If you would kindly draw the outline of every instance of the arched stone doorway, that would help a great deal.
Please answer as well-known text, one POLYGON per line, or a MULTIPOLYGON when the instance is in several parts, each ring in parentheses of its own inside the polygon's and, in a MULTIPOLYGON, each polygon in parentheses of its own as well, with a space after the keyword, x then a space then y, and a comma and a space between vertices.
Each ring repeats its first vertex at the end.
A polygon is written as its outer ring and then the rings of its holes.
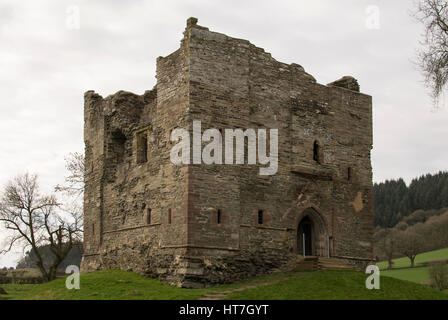
POLYGON ((311 207, 306 209, 298 215, 296 222, 297 229, 296 236, 296 251, 299 255, 312 256, 327 256, 330 254, 329 249, 328 234, 326 225, 321 215, 313 208, 311 207))

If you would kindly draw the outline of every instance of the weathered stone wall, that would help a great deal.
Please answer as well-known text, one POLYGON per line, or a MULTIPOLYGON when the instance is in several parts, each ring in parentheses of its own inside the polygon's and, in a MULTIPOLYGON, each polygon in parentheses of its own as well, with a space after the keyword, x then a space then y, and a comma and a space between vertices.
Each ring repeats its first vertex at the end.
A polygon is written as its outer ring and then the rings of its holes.
MULTIPOLYGON (((196 202, 196 210, 190 213, 194 216, 192 245, 217 248, 216 257, 223 256, 222 250, 227 250, 229 256, 261 265, 258 271, 265 272, 281 265, 297 251, 297 226, 307 208, 314 208, 316 229, 318 223, 322 225, 315 239, 315 254, 334 256, 362 259, 348 259, 355 263, 372 259, 373 212, 372 208, 370 152, 372 145, 371 97, 340 86, 328 86, 320 85, 298 65, 281 63, 272 58, 270 54, 244 40, 232 38, 192 26, 187 34, 190 50, 190 109, 196 120, 202 120, 202 130, 209 128, 241 128, 279 128, 279 163, 277 175, 260 177, 257 166, 243 165, 212 165, 193 168, 192 191, 199 195, 196 202), (214 223, 219 208, 225 216, 227 221, 219 225, 214 223), (319 145, 319 163, 313 159, 313 145, 316 140, 319 145), (261 226, 257 222, 257 213, 261 209, 266 220, 261 226)), ((347 81, 349 89, 354 89, 353 82, 347 81)), ((212 254, 205 250, 197 256, 212 254)))
POLYGON ((90 90, 85 96, 86 119, 85 124, 86 162, 85 217, 85 232, 86 250, 81 268, 86 271, 102 268, 120 268, 152 274, 163 273, 165 268, 169 268, 176 255, 183 255, 187 234, 187 230, 185 217, 187 198, 185 187, 185 173, 187 168, 173 166, 169 160, 169 153, 172 146, 169 140, 169 135, 172 129, 178 126, 187 126, 188 116, 187 110, 188 104, 188 58, 182 47, 166 58, 159 58, 157 62, 157 87, 140 96, 122 90, 104 99, 90 90), (146 146, 139 146, 138 142, 140 137, 146 146), (168 223, 168 212, 171 212, 171 223, 168 223), (149 209, 151 218, 148 222, 149 209))
POLYGON ((86 123, 85 128, 86 152, 85 232, 86 250, 83 261, 84 271, 99 268, 123 268, 159 276, 169 283, 191 287, 205 284, 228 282, 286 267, 299 253, 297 231, 301 219, 308 216, 313 224, 313 254, 337 256, 357 265, 363 265, 372 258, 373 212, 370 153, 372 145, 372 120, 371 97, 360 93, 357 81, 350 77, 345 77, 326 86, 319 84, 297 64, 284 64, 273 59, 270 54, 246 41, 210 31, 197 25, 196 20, 189 18, 180 49, 168 56, 157 60, 157 87, 141 96, 121 91, 104 99, 90 91, 85 94, 86 123), (202 132, 208 128, 227 129, 279 129, 278 171, 274 176, 259 175, 259 165, 212 165, 198 164, 175 166, 170 162, 169 151, 173 145, 168 138, 173 128, 188 128, 191 133, 193 120, 201 120, 202 132), (141 133, 147 133, 147 162, 139 163, 142 157, 141 133), (151 224, 147 223, 147 208, 151 208, 151 224), (263 211, 263 224, 258 222, 258 211, 263 211), (171 210, 171 224, 167 216, 171 210))

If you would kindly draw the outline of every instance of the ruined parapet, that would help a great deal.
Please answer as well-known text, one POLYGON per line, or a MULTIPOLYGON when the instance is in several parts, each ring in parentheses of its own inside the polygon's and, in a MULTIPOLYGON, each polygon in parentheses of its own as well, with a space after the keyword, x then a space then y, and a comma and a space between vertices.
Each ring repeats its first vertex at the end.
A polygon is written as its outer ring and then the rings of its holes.
POLYGON ((327 84, 327 86, 340 87, 348 89, 353 91, 360 92, 360 88, 358 82, 354 77, 349 76, 345 76, 333 82, 327 84))

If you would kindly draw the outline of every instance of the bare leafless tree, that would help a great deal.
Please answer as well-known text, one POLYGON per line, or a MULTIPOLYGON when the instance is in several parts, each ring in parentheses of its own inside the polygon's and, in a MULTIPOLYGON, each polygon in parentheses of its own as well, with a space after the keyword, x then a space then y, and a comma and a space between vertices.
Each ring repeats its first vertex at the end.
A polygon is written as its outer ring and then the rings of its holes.
POLYGON ((55 188, 55 191, 65 193, 70 196, 75 196, 73 197, 78 198, 83 195, 84 187, 84 175, 85 167, 84 156, 82 153, 74 152, 75 153, 70 153, 65 157, 66 167, 67 172, 68 171, 69 175, 65 177, 65 183, 67 184, 61 185, 58 184, 55 188))
POLYGON ((398 251, 410 259, 410 265, 412 269, 415 264, 415 259, 417 255, 425 251, 424 248, 424 240, 422 236, 415 232, 409 231, 399 231, 396 236, 397 242, 398 251))
POLYGON ((0 203, 0 220, 6 229, 12 232, 8 238, 6 248, 1 253, 9 252, 15 246, 20 246, 33 249, 36 254, 36 264, 41 272, 44 279, 48 281, 53 280, 56 276, 57 268, 67 255, 74 244, 82 239, 82 213, 78 210, 63 210, 61 206, 54 195, 40 195, 37 175, 32 175, 27 173, 19 176, 6 184, 0 203), (39 247, 48 245, 55 258, 47 269, 44 264, 44 260, 42 256, 39 252, 39 247))
POLYGON ((390 231, 387 236, 384 237, 379 243, 379 249, 385 257, 388 263, 388 270, 392 269, 393 261, 392 261, 396 254, 397 250, 396 236, 394 231, 390 231))
POLYGON ((426 85, 430 88, 432 96, 436 104, 440 96, 446 87, 448 79, 448 2, 445 0, 419 0, 414 16, 424 25, 425 31, 421 43, 424 48, 418 52, 418 63, 425 78, 426 85))
POLYGON ((431 247, 429 247, 429 250, 448 247, 448 210, 445 213, 438 216, 431 217, 425 224, 427 229, 426 233, 431 235, 430 240, 431 247))
POLYGON ((448 289, 448 265, 445 263, 440 261, 438 262, 432 263, 429 268, 429 277, 431 286, 441 291, 447 289, 448 289))

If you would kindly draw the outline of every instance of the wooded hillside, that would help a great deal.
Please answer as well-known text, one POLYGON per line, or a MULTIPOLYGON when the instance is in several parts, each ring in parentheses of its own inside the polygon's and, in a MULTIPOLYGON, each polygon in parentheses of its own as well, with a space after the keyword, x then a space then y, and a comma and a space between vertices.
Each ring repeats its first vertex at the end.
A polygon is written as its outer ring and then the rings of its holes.
POLYGON ((384 228, 389 228, 393 227, 404 217, 417 210, 424 210, 439 209, 448 207, 448 172, 442 171, 434 175, 428 174, 412 180, 408 187, 403 179, 393 180, 387 180, 384 182, 374 184, 374 195, 375 225, 384 228))

